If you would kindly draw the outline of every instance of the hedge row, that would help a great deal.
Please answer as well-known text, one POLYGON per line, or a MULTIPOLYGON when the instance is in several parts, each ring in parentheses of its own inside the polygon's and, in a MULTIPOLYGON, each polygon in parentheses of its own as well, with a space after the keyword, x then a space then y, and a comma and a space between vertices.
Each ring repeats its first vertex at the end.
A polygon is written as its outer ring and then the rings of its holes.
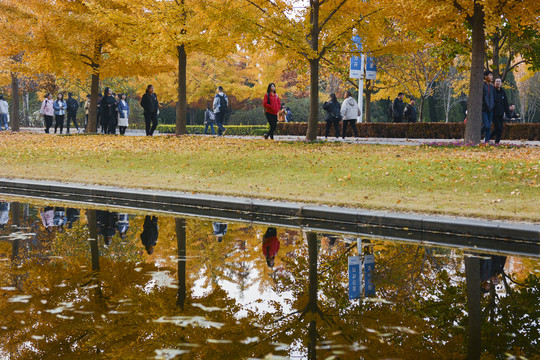
MULTIPOLYGON (((268 126, 264 125, 229 125, 225 126, 227 130, 226 135, 240 135, 261 136, 268 131, 268 126)), ((189 134, 203 134, 205 125, 189 125, 185 127, 189 134)), ((161 133, 175 133, 176 127, 175 125, 158 125, 157 130, 161 133)), ((214 129, 217 135, 218 128, 214 125, 214 129)), ((206 133, 211 134, 211 130, 209 127, 206 133)))
MULTIPOLYGON (((357 127, 360 137, 383 138, 417 138, 440 139, 461 139, 464 137, 465 123, 404 123, 400 124, 386 123, 357 123, 357 127)), ((503 135, 503 140, 540 140, 540 124, 504 124, 503 135)), ((226 126, 228 135, 242 135, 261 136, 268 131, 268 126, 264 125, 232 125, 226 126)), ((307 129, 307 123, 278 123, 277 133, 280 135, 294 135, 305 136, 307 129)), ((204 125, 188 125, 187 132, 191 134, 202 134, 204 130, 204 125)), ((159 125, 157 128, 160 133, 175 133, 175 125, 159 125)), ((323 122, 318 125, 318 136, 324 136, 326 123, 323 122)), ((353 136, 353 131, 349 128, 346 136, 353 136)), ((333 127, 330 132, 330 136, 334 136, 333 127)))
MULTIPOLYGON (((406 138, 461 139, 464 137, 465 127, 465 123, 402 123, 398 124, 392 123, 357 123, 356 125, 360 137, 389 138, 406 138)), ((502 139, 509 140, 540 140, 540 124, 504 124, 502 139)), ((307 130, 307 123, 278 123, 278 133, 281 135, 305 135, 307 130)), ((323 137, 325 133, 326 123, 319 123, 317 135, 323 137)), ((347 131, 347 136, 353 136, 353 132, 350 127, 347 131)), ((330 136, 334 136, 333 127, 330 131, 330 136)))

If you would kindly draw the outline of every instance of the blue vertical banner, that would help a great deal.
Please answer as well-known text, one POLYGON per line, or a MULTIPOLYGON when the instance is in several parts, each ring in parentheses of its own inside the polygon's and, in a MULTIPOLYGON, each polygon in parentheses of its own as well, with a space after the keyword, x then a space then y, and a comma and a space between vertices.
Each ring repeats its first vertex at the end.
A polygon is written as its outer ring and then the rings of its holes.
POLYGON ((365 292, 365 297, 371 296, 375 296, 375 287, 373 283, 373 277, 375 266, 374 254, 364 255, 364 270, 365 288, 364 286, 365 292))
POLYGON ((352 56, 350 62, 350 78, 353 78, 358 79, 363 78, 364 74, 364 57, 363 55, 361 56, 352 56))
POLYGON ((348 256, 349 282, 349 300, 358 299, 361 297, 362 289, 362 264, 361 257, 357 256, 348 256))
POLYGON ((376 79, 376 67, 375 58, 370 56, 366 56, 365 61, 365 70, 366 74, 365 78, 368 79, 376 79))

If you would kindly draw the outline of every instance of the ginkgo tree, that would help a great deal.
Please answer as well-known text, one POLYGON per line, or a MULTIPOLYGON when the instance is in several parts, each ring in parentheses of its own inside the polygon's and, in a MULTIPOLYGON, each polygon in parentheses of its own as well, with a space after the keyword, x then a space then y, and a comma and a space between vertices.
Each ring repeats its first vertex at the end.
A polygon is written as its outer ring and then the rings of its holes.
POLYGON ((338 49, 344 52, 352 52, 352 46, 351 37, 365 26, 365 18, 375 10, 370 3, 350 0, 311 0, 307 2, 301 2, 290 0, 278 0, 274 1, 260 0, 240 0, 237 5, 237 9, 230 16, 236 16, 235 21, 241 24, 245 32, 244 40, 259 47, 266 46, 275 49, 290 60, 297 60, 301 63, 309 66, 310 80, 310 109, 308 126, 306 138, 311 141, 316 139, 318 124, 319 86, 319 72, 321 60, 327 52, 338 49))

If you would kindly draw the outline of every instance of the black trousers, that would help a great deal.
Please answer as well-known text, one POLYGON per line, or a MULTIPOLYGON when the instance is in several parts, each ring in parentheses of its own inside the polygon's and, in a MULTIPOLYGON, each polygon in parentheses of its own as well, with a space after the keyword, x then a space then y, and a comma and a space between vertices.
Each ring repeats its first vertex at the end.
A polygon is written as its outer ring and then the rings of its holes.
POLYGON ((339 129, 339 120, 328 120, 330 121, 326 121, 326 128, 325 137, 328 137, 330 133, 330 130, 333 124, 334 127, 335 135, 333 136, 338 137, 339 137, 340 132, 339 129))
POLYGON ((494 114, 493 119, 494 130, 491 134, 491 139, 495 138, 495 142, 497 145, 500 141, 502 137, 503 127, 504 121, 503 116, 495 115, 494 114))
POLYGON ((72 120, 77 130, 79 130, 79 129, 76 118, 77 113, 68 113, 67 116, 67 132, 69 135, 70 131, 70 124, 72 120))
POLYGON ((45 127, 45 133, 49 133, 49 131, 53 124, 53 116, 48 115, 44 115, 45 127))
POLYGON ((127 128, 127 126, 119 126, 119 131, 120 135, 125 135, 125 132, 127 128))
POLYGON ((107 133, 110 134, 116 134, 116 132, 117 122, 113 121, 112 122, 112 118, 109 122, 108 130, 107 133))
POLYGON ((62 134, 64 122, 64 119, 65 115, 55 115, 55 122, 54 131, 56 134, 58 126, 60 129, 60 134, 62 134))
POLYGON ((393 117, 393 123, 401 123, 403 122, 403 118, 401 117, 393 117))
POLYGON ((353 130, 355 138, 359 136, 358 133, 356 126, 356 119, 350 119, 348 120, 343 120, 343 122, 342 137, 345 138, 346 137, 346 133, 348 125, 350 124, 353 130))
POLYGON ((152 136, 156 128, 158 123, 157 112, 152 112, 154 113, 144 113, 145 122, 146 128, 146 135, 148 136, 152 136))
POLYGON ((270 139, 274 139, 274 133, 277 127, 277 121, 278 123, 277 115, 266 112, 266 117, 270 127, 269 129, 268 136, 270 139))

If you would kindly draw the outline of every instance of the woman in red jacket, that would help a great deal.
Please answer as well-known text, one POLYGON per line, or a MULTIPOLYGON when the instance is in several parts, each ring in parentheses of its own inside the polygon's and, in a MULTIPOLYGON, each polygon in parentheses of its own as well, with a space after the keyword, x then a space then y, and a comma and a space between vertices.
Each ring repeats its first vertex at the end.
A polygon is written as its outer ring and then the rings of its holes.
POLYGON ((274 132, 277 127, 277 121, 278 123, 277 115, 281 107, 281 102, 276 92, 276 88, 274 83, 270 83, 267 89, 267 93, 265 94, 263 104, 266 110, 265 114, 270 127, 268 134, 264 135, 265 139, 274 139, 274 132))
POLYGON ((277 229, 274 227, 269 227, 263 236, 262 250, 267 262, 267 265, 272 268, 274 265, 275 257, 278 252, 280 247, 280 243, 277 234, 277 229))

